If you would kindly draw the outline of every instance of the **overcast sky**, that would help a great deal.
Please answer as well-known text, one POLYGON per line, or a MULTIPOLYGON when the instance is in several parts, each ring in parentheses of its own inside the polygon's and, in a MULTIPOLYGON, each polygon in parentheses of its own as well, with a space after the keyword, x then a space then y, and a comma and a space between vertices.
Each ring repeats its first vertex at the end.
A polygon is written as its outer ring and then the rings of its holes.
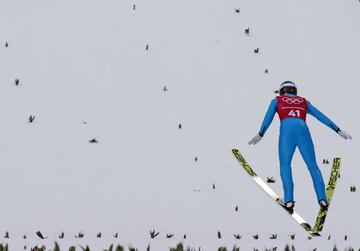
MULTIPOLYGON (((199 0, 130 0, 53 0, 0 0, 0 163, 1 177, 0 242, 9 242, 12 249, 43 243, 52 243, 63 230, 66 238, 60 242, 66 247, 72 244, 88 244, 96 251, 115 242, 144 249, 149 243, 157 250, 165 250, 186 238, 184 244, 211 250, 223 244, 231 248, 235 243, 246 250, 294 243, 297 248, 327 250, 334 246, 359 248, 359 192, 350 193, 350 185, 359 186, 358 151, 358 93, 360 54, 360 3, 355 0, 338 1, 252 0, 237 1, 199 0), (286 79, 297 83, 299 93, 354 137, 352 141, 346 141, 312 117, 307 120, 314 140, 318 162, 326 182, 329 176, 330 166, 322 164, 322 160, 342 156, 341 175, 323 232, 324 237, 313 240, 251 180, 232 156, 231 149, 238 147, 261 178, 274 177, 277 182, 270 187, 282 195, 277 153, 279 121, 276 117, 262 141, 254 147, 246 143, 257 133, 267 108, 279 84, 286 79), (50 238, 40 242, 34 234, 38 229, 50 238), (149 233, 151 229, 159 230, 160 236, 151 241, 149 233), (85 233, 83 241, 73 237, 81 231, 85 233), (272 233, 278 233, 278 240, 268 240, 272 233), (6 230, 10 232, 10 240, 2 239, 6 230), (96 239, 96 233, 102 231, 104 238, 96 239), (260 240, 254 241, 252 236, 260 233, 260 240), (235 240, 234 233, 243 236, 241 240, 235 240), (289 234, 296 234, 297 238, 291 242, 289 234), (36 116, 31 124, 28 120, 30 115, 36 116), (245 35, 246 28, 250 28, 249 36, 245 35), (98 143, 88 143, 94 137, 98 143), (165 234, 175 234, 171 240, 165 234), (216 238, 219 230, 223 239, 216 238), (118 231, 119 240, 112 236, 118 231), (28 239, 21 239, 27 233, 28 239)), ((318 207, 309 174, 297 150, 293 160, 293 172, 295 187, 296 211, 313 225, 318 207)))

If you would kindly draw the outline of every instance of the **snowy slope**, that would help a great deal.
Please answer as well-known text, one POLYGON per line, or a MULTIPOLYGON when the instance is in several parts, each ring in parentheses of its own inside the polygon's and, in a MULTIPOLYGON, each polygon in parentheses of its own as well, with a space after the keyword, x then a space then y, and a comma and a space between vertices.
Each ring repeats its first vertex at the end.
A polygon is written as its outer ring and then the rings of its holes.
MULTIPOLYGON (((97 250, 115 242, 145 248, 149 243, 159 251, 175 245, 187 234, 186 244, 212 250, 221 245, 231 246, 235 243, 246 249, 292 243, 288 235, 297 233, 296 246, 327 250, 334 245, 359 247, 358 227, 360 201, 358 193, 350 193, 349 186, 358 184, 357 156, 359 147, 357 131, 360 127, 356 102, 360 74, 357 68, 360 64, 360 3, 354 0, 342 1, 249 0, 239 1, 198 0, 106 1, 84 0, 0 0, 0 127, 1 207, 0 212, 1 232, 10 231, 11 239, 5 241, 15 246, 51 243, 62 230, 67 236, 61 243, 65 246, 76 243, 89 244, 97 250), (275 89, 283 80, 293 80, 298 84, 299 92, 354 137, 353 141, 345 141, 314 119, 307 119, 316 147, 318 162, 327 181, 330 167, 322 164, 322 158, 343 157, 342 173, 322 238, 313 241, 247 177, 231 155, 230 149, 238 146, 261 177, 274 176, 278 182, 272 187, 281 194, 277 155, 278 119, 274 120, 263 141, 254 147, 246 143, 256 134, 275 89), (39 229, 50 238, 40 242, 33 234, 39 229), (151 240, 148 233, 152 228, 161 232, 160 237, 151 240), (85 239, 79 240, 73 237, 80 231, 85 232, 85 239), (279 233, 279 240, 268 240, 271 233, 279 233), (251 237, 255 232, 262 236, 257 243, 251 237), (233 236, 236 232, 244 237, 238 242, 233 236), (102 231, 104 237, 96 240, 96 233, 102 231), (166 233, 176 234, 171 240, 166 239, 166 233), (118 241, 111 236, 114 232, 120 233, 118 241), (36 116, 33 123, 27 122, 30 115, 36 116), (249 27, 251 36, 245 36, 244 30, 249 27), (223 239, 217 240, 217 231, 221 231, 223 239), (96 137, 98 145, 87 142, 96 137), (13 83, 17 77, 20 81, 19 87, 13 83), (259 55, 253 52, 255 48, 261 49, 259 55), (23 233, 29 236, 27 240, 22 239, 23 233), (240 212, 234 212, 237 204, 240 212), (346 234, 350 240, 343 241, 346 234)), ((310 177, 298 152, 292 161, 298 212, 313 223, 317 207, 310 177)))

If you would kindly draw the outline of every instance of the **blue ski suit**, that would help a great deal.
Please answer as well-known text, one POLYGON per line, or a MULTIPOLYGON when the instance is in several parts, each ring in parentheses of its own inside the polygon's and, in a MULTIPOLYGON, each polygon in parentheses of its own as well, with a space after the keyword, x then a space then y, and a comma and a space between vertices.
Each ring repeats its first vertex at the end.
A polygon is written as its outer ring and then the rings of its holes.
MULTIPOLYGON (((326 199, 325 186, 321 172, 317 164, 314 147, 310 132, 305 120, 298 118, 286 118, 281 121, 280 128, 279 143, 278 148, 280 164, 280 172, 283 185, 285 203, 289 201, 294 201, 294 194, 293 190, 294 186, 292 176, 291 161, 296 148, 297 146, 299 148, 301 155, 306 164, 311 176, 318 201, 321 200, 326 199)), ((307 113, 313 116, 321 122, 329 127, 336 132, 339 130, 339 127, 326 116, 322 113, 307 100, 307 113)), ((259 133, 259 135, 263 136, 270 125, 277 110, 277 100, 275 97, 270 104, 261 126, 259 133)), ((288 96, 295 96, 291 94, 285 94, 288 96)))

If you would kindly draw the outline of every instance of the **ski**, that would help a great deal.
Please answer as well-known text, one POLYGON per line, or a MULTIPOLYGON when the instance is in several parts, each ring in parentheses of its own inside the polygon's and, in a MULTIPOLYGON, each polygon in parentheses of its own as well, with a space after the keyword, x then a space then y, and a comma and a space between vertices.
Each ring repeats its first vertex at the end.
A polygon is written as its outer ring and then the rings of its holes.
POLYGON ((327 208, 320 208, 320 209, 317 216, 315 224, 312 230, 314 232, 318 233, 322 231, 328 211, 334 192, 337 180, 339 176, 340 172, 340 170, 341 158, 337 157, 333 159, 330 177, 327 186, 326 191, 327 201, 328 199, 328 204, 327 208))
POLYGON ((232 152, 235 157, 239 162, 245 170, 252 178, 267 194, 293 218, 306 232, 313 236, 320 236, 320 235, 317 230, 315 233, 312 228, 296 211, 287 209, 284 204, 284 203, 279 195, 264 182, 264 180, 259 177, 254 171, 241 154, 239 150, 237 149, 232 149, 232 152))

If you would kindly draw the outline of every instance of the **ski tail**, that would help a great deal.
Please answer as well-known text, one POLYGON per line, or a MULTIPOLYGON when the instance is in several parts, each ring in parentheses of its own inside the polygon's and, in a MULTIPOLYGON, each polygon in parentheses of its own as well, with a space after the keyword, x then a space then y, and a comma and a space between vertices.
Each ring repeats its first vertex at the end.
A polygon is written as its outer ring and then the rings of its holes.
POLYGON ((341 158, 337 157, 333 159, 330 177, 326 188, 326 194, 328 201, 329 204, 327 208, 320 208, 313 228, 312 231, 317 233, 321 232, 324 226, 325 221, 334 193, 338 177, 340 176, 340 170, 341 158))

